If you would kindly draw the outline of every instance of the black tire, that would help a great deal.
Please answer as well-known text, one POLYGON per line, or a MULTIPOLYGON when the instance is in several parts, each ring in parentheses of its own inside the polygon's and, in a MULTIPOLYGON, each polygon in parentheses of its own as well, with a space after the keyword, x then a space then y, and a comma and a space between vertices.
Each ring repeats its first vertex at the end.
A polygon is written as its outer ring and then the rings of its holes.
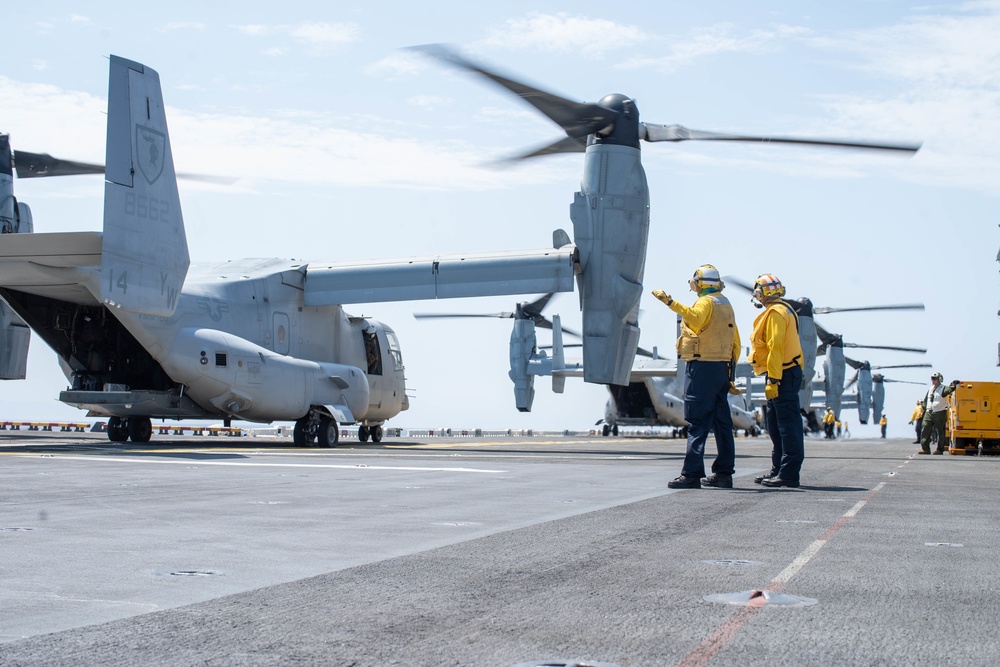
POLYGON ((371 438, 374 443, 380 443, 383 438, 383 429, 381 425, 377 425, 371 428, 371 438))
POLYGON ((602 426, 602 436, 604 437, 608 437, 610 433, 610 426, 606 424, 602 426))
POLYGON ((619 431, 617 423, 612 427, 611 431, 612 435, 617 437, 619 435, 619 431))
POLYGON ((131 417, 127 419, 128 429, 127 427, 129 437, 133 442, 140 443, 150 442, 152 432, 152 427, 150 418, 146 417, 131 417))
POLYGON ((293 430, 293 445, 297 447, 307 447, 312 445, 314 436, 308 432, 309 417, 307 416, 296 421, 293 430))
POLYGON ((358 438, 360 442, 367 442, 369 438, 370 433, 369 426, 361 425, 358 430, 358 438))
POLYGON ((119 417, 111 417, 108 422, 107 433, 109 440, 113 442, 125 442, 128 438, 128 431, 127 424, 119 417))
POLYGON ((328 417, 323 417, 320 421, 317 437, 319 446, 325 448, 329 448, 336 447, 339 441, 339 426, 334 418, 328 417))

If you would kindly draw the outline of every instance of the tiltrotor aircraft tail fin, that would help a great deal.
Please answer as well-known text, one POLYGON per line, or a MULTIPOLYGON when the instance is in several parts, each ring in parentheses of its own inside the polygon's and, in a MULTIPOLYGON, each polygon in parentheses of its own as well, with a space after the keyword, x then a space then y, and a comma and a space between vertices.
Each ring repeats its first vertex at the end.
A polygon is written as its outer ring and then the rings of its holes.
POLYGON ((109 307, 158 316, 172 315, 189 267, 189 258, 158 73, 144 65, 111 55, 109 87, 104 224, 100 299, 109 307))

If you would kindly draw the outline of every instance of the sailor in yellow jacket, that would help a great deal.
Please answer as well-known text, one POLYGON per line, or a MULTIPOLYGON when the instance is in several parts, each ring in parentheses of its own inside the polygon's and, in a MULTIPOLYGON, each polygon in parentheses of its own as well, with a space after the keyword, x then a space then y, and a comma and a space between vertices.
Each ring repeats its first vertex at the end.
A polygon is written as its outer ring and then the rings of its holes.
POLYGON ((758 477, 753 481, 769 487, 798 487, 801 466, 804 459, 804 434, 799 402, 799 392, 803 375, 803 361, 796 312, 780 298, 785 295, 785 288, 777 277, 771 274, 762 274, 756 279, 753 290, 754 305, 765 310, 755 319, 751 341, 750 361, 756 375, 766 374, 765 396, 767 400, 765 415, 768 433, 772 441, 772 466, 769 474, 758 477))
POLYGON ((732 476, 735 471, 735 446, 733 425, 728 398, 729 391, 738 392, 732 382, 741 349, 740 339, 732 306, 722 292, 724 285, 716 268, 710 264, 698 267, 689 283, 690 289, 698 294, 698 298, 691 307, 678 303, 662 290, 654 290, 653 295, 681 317, 681 335, 677 342, 678 359, 685 361, 684 417, 688 424, 687 449, 681 475, 667 484, 668 488, 698 488, 702 487, 732 488, 732 476), (712 476, 705 477, 704 451, 709 431, 714 429, 718 454, 712 466, 712 476))

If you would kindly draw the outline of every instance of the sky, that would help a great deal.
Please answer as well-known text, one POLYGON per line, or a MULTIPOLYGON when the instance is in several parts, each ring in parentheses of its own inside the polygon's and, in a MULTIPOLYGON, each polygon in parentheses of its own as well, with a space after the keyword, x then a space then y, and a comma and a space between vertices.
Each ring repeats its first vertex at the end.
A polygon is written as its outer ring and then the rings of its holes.
MULTIPOLYGON (((761 272, 779 275, 792 297, 809 296, 818 307, 921 302, 924 312, 829 314, 816 320, 851 343, 926 347, 927 355, 848 349, 847 356, 880 364, 927 362, 950 379, 997 381, 1000 150, 1000 0, 917 5, 893 0, 663 2, 639 12, 622 12, 605 2, 406 3, 182 2, 164 3, 18 3, 6 10, 6 65, 0 69, 0 131, 10 134, 13 148, 91 162, 103 162, 109 53, 143 63, 160 73, 176 170, 236 177, 235 185, 180 184, 182 207, 193 262, 267 256, 322 261, 544 248, 557 227, 573 231, 568 212, 582 172, 581 154, 550 156, 498 170, 485 163, 562 137, 559 127, 490 84, 407 50, 408 46, 439 42, 510 76, 571 99, 590 103, 614 91, 634 98, 643 121, 719 132, 924 142, 913 158, 797 147, 693 142, 641 146, 651 196, 651 225, 640 318, 641 345, 673 356, 674 316, 648 293, 657 287, 690 304, 687 279, 704 262, 750 282, 761 272)), ((412 408, 387 424, 402 427, 581 429, 602 418, 607 390, 570 379, 563 395, 552 393, 549 378, 538 378, 533 412, 517 413, 508 374, 509 319, 415 320, 413 312, 507 312, 528 296, 354 305, 346 310, 388 323, 400 338, 412 408)), ((32 207, 36 232, 101 230, 104 181, 89 176, 15 181, 15 196, 32 207)), ((26 380, 0 382, 2 419, 78 420, 83 413, 56 400, 66 383, 52 351, 33 337, 26 380)), ((890 436, 913 433, 906 424, 921 387, 890 383, 886 403, 890 436)), ((556 296, 546 311, 579 328, 577 295, 556 296)), ((728 288, 745 340, 756 314, 745 292, 728 288)), ((930 369, 885 371, 888 378, 925 382, 930 369)), ((865 434, 847 414, 854 435, 865 434)))

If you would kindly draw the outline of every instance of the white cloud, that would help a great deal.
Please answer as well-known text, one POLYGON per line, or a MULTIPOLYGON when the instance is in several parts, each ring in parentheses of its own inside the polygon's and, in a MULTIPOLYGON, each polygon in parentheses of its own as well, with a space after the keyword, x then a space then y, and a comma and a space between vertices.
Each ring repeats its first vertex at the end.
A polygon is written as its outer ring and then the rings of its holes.
POLYGON ((278 57, 286 55, 288 53, 288 49, 281 47, 271 47, 262 51, 261 53, 266 56, 274 57, 278 57))
POLYGON ((369 75, 393 78, 407 76, 417 73, 424 67, 426 61, 417 54, 410 51, 402 51, 388 55, 365 68, 364 72, 369 75))
POLYGON ((405 102, 409 105, 429 109, 441 108, 449 105, 453 102, 452 98, 442 96, 426 95, 419 95, 408 98, 405 102))
MULTIPOLYGON (((260 165, 267 164, 268 179, 319 185, 467 191, 490 189, 565 179, 565 165, 533 163, 498 180, 495 172, 477 166, 506 155, 504 146, 491 151, 456 140, 443 140, 436 135, 414 136, 411 126, 369 116, 344 116, 319 112, 291 112, 281 115, 264 116, 249 114, 204 114, 168 107, 167 114, 172 146, 178 171, 218 174, 241 178, 240 187, 251 187, 260 177, 260 165)), ((106 100, 102 97, 40 84, 27 84, 0 76, 0 96, 11 108, 4 121, 13 133, 13 147, 86 162, 103 161, 106 100), (65 154, 65 146, 73 146, 73 154, 65 154)))
POLYGON ((72 14, 69 18, 70 23, 83 24, 87 24, 91 23, 91 19, 88 17, 76 14, 72 14))
POLYGON ((250 36, 264 36, 276 33, 276 27, 259 24, 246 24, 244 25, 237 25, 231 26, 242 34, 250 36))
POLYGON ((617 23, 611 20, 572 16, 565 13, 549 14, 535 12, 522 19, 510 19, 502 26, 491 31, 487 38, 477 44, 483 46, 522 49, 530 49, 554 52, 579 53, 586 57, 600 58, 609 50, 631 47, 651 37, 635 26, 617 23))
POLYGON ((32 68, 38 71, 43 71, 49 69, 48 63, 44 60, 38 59, 32 61, 32 68))
POLYGON ((856 133, 866 131, 894 137, 906 136, 927 141, 909 173, 920 182, 949 185, 1000 194, 1000 184, 994 176, 1000 172, 1000 45, 995 36, 1000 33, 1000 1, 966 3, 954 8, 935 7, 928 9, 937 13, 913 17, 894 25, 815 39, 814 46, 855 56, 855 67, 885 83, 885 92, 875 95, 847 95, 820 99, 833 117, 828 129, 856 133))
POLYGON ((359 41, 361 33, 360 27, 353 23, 320 23, 306 22, 290 28, 290 35, 300 41, 315 44, 345 44, 359 41))
POLYGON ((620 66, 627 69, 640 68, 650 68, 665 72, 673 72, 699 59, 722 53, 744 53, 759 54, 780 50, 786 42, 807 36, 810 32, 808 28, 780 24, 764 29, 753 30, 745 34, 740 34, 737 26, 727 23, 723 23, 696 29, 685 39, 680 39, 673 42, 666 55, 649 57, 633 57, 620 66))
POLYGON ((279 24, 268 25, 264 24, 248 24, 231 26, 242 34, 253 37, 272 36, 277 36, 289 38, 299 43, 308 45, 314 48, 337 46, 356 42, 361 40, 361 27, 354 23, 339 23, 303 22, 295 25, 279 24))

